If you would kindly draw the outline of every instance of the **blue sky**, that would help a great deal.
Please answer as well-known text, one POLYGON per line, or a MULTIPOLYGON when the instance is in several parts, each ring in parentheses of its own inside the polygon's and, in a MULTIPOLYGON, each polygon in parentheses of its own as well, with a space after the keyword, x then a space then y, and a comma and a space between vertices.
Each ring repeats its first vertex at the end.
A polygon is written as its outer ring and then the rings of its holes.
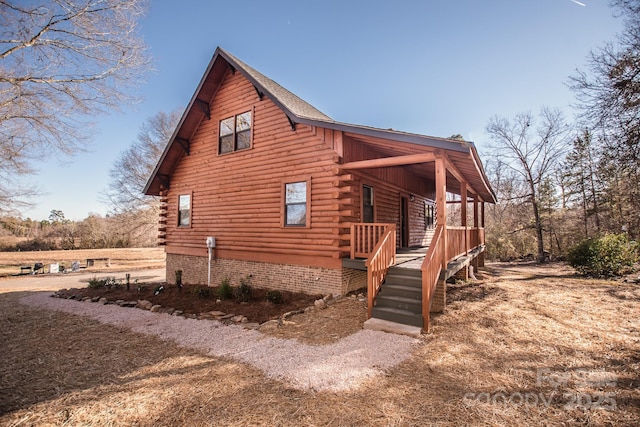
POLYGON ((576 68, 583 68, 590 51, 613 39, 622 27, 605 0, 580 0, 584 7, 571 0, 385 0, 262 1, 152 0, 149 12, 140 25, 154 61, 154 70, 147 75, 139 90, 145 100, 136 106, 96 118, 96 133, 87 152, 61 162, 55 159, 39 163, 40 173, 30 181, 41 189, 34 208, 23 211, 23 217, 46 219, 52 209, 62 210, 69 219, 81 220, 91 213, 106 214, 109 207, 100 202, 99 193, 108 186, 108 171, 119 153, 136 139, 141 123, 158 112, 186 107, 216 47, 220 46, 338 121, 444 137, 459 133, 476 144, 481 152, 488 139, 483 129, 492 115, 511 117, 520 112, 537 112, 543 106, 563 109, 570 120, 573 116, 573 94, 565 84, 576 68))

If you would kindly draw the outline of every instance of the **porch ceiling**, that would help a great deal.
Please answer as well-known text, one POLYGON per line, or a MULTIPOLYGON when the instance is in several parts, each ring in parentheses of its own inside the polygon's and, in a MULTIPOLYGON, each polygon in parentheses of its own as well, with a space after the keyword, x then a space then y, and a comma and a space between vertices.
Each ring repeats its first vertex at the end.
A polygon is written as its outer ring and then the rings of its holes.
MULTIPOLYGON (((429 145, 427 141, 425 144, 417 143, 402 142, 389 139, 379 138, 345 131, 345 137, 373 148, 381 156, 378 158, 386 158, 431 153, 435 153, 437 149, 445 153, 451 163, 467 183, 470 192, 479 196, 482 201, 494 203, 496 200, 474 146, 471 142, 452 140, 440 140, 448 147, 429 145)), ((435 180, 435 160, 421 163, 416 163, 389 167, 401 167, 409 170, 412 174, 430 180, 435 180)), ((461 194, 461 184, 450 171, 447 171, 447 191, 456 194, 461 194)))

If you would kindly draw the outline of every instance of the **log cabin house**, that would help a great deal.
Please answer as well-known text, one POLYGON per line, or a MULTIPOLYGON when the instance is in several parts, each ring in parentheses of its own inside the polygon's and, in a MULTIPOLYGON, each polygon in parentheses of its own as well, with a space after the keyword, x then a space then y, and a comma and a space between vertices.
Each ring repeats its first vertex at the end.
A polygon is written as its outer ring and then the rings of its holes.
POLYGON ((446 279, 457 272, 465 273, 468 265, 482 266, 484 245, 484 204, 496 202, 473 143, 337 122, 221 48, 218 48, 143 192, 161 197, 159 238, 167 253, 167 280, 171 283, 177 270, 182 270, 182 282, 217 285, 226 277, 235 283, 250 274, 253 286, 317 294, 342 294, 367 286, 370 316, 429 329, 429 313, 444 309, 446 279), (447 195, 457 195, 459 225, 447 223, 447 195), (206 241, 208 236, 215 238, 210 263, 206 241))

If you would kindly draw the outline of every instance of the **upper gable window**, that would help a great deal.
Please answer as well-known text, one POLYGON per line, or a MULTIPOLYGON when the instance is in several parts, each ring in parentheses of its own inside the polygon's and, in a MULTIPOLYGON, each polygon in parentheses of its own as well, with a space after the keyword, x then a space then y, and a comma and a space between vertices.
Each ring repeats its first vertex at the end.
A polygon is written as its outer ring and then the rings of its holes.
POLYGON ((219 154, 222 154, 251 148, 251 135, 252 115, 250 111, 227 118, 220 121, 219 134, 219 154))

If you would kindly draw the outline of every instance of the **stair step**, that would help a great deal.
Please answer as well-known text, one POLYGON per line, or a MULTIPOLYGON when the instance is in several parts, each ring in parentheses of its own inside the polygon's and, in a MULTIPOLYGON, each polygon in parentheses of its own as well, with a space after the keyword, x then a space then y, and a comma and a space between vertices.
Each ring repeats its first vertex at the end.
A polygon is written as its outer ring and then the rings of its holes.
POLYGON ((423 319, 421 314, 417 314, 404 310, 397 309, 395 308, 374 306, 372 310, 372 317, 403 324, 421 327, 423 326, 423 319))
POLYGON ((422 273, 420 269, 405 268, 396 266, 393 266, 389 269, 388 274, 415 277, 420 278, 422 277, 422 273))
POLYGON ((406 286, 401 284, 395 284, 385 283, 381 288, 379 295, 404 297, 405 298, 412 298, 421 301, 422 297, 422 291, 421 287, 410 286, 406 286))
POLYGON ((422 279, 411 276, 408 276, 388 273, 385 277, 385 283, 416 287, 421 289, 422 283, 422 279))
POLYGON ((381 319, 371 318, 364 322, 363 327, 365 329, 405 335, 415 338, 420 338, 422 331, 422 327, 418 327, 410 325, 407 325, 385 320, 381 319))
POLYGON ((420 299, 402 297, 379 294, 376 299, 375 306, 380 307, 386 307, 399 309, 404 310, 417 314, 421 314, 421 308, 422 304, 420 299))

